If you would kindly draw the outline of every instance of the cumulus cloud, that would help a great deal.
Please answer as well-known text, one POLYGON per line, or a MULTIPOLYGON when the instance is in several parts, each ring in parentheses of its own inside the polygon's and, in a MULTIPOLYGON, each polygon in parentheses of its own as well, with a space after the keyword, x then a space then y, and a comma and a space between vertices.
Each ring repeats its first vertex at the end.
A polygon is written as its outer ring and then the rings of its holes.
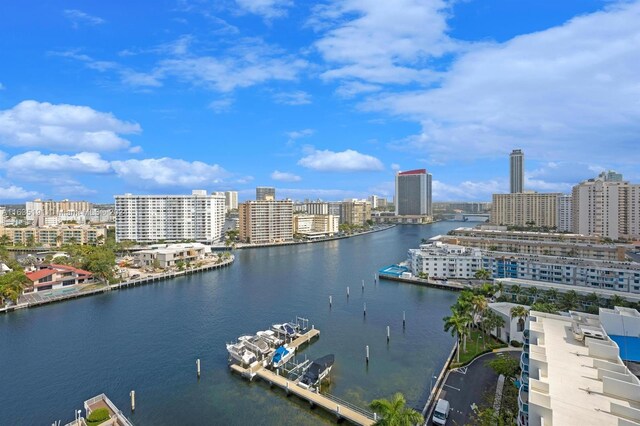
POLYGON ((375 157, 360 153, 354 150, 349 149, 341 152, 336 152, 328 150, 315 150, 308 155, 299 160, 298 164, 304 167, 315 170, 320 171, 355 172, 362 171, 379 171, 384 169, 382 162, 375 157))
POLYGON ((36 191, 28 191, 21 187, 13 185, 0 185, 0 199, 9 200, 23 200, 37 198, 39 195, 36 191))
POLYGON ((228 112, 231 108, 234 102, 234 99, 230 97, 226 97, 212 101, 209 105, 209 108, 215 112, 213 113, 220 114, 218 113, 228 112))
POLYGON ((77 28, 81 25, 95 26, 96 25, 104 24, 106 21, 100 17, 94 16, 80 10, 74 9, 66 9, 63 13, 66 18, 71 22, 73 27, 77 28))
POLYGON ((277 170, 275 170, 271 175, 271 179, 278 181, 285 182, 298 182, 302 180, 303 179, 299 176, 292 173, 286 172, 281 172, 277 170))
POLYGON ((110 171, 111 167, 109 162, 101 158, 98 153, 83 152, 73 155, 43 154, 38 151, 30 151, 13 156, 6 161, 0 162, 0 167, 6 169, 8 173, 31 173, 40 171, 55 172, 102 173, 106 173, 110 171))
POLYGON ((309 137, 315 133, 315 131, 316 130, 307 128, 307 129, 285 132, 288 137, 288 144, 291 145, 295 143, 298 139, 309 137))
POLYGON ((266 19, 272 19, 286 16, 288 10, 293 4, 293 0, 236 0, 236 5, 244 11, 264 17, 266 19))
POLYGON ((443 54, 456 46, 446 34, 447 26, 446 22, 448 3, 443 0, 406 0, 384 1, 334 0, 325 5, 317 6, 310 24, 323 34, 314 45, 327 62, 335 67, 323 73, 322 77, 327 80, 342 79, 358 79, 373 83, 403 83, 432 81, 436 74, 425 65, 429 58, 443 54))
POLYGON ((422 133, 398 143, 413 153, 422 152, 437 160, 486 157, 507 153, 514 145, 525 150, 529 156, 541 160, 567 158, 587 162, 594 158, 611 163, 638 163, 637 136, 640 132, 640 87, 637 80, 637 71, 640 65, 640 4, 623 2, 600 12, 574 18, 563 25, 546 30, 516 37, 504 43, 478 45, 456 59, 437 88, 401 93, 387 93, 371 97, 361 105, 368 110, 379 110, 415 119, 422 123, 422 133))
POLYGON ((282 92, 274 94, 274 99, 276 103, 287 105, 304 105, 312 103, 311 96, 309 93, 299 90, 295 91, 289 92, 282 92))
POLYGON ((130 142, 119 135, 124 134, 135 134, 141 131, 139 124, 119 120, 113 114, 96 111, 89 107, 64 104, 55 104, 26 100, 10 109, 0 111, 0 144, 19 147, 42 147, 52 150, 86 150, 101 151, 125 149, 130 146, 130 142))
POLYGON ((455 185, 447 184, 435 179, 432 183, 433 199, 439 201, 490 201, 493 193, 503 193, 508 191, 508 186, 506 182, 496 180, 482 181, 464 181, 455 185))
POLYGON ((123 161, 113 161, 111 164, 117 175, 126 181, 138 187, 173 187, 194 188, 222 183, 230 174, 217 164, 209 164, 199 161, 192 162, 165 157, 139 160, 131 159, 123 161))

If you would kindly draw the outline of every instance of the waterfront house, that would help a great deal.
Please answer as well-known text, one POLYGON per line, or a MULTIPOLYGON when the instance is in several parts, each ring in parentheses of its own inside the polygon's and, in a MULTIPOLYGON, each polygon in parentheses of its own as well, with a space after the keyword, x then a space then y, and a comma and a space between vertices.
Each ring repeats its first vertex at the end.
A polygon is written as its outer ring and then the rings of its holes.
POLYGON ((26 272, 26 276, 31 282, 31 288, 26 290, 36 292, 61 288, 74 285, 88 283, 93 281, 93 273, 67 265, 49 264, 43 264, 34 267, 32 271, 26 272))

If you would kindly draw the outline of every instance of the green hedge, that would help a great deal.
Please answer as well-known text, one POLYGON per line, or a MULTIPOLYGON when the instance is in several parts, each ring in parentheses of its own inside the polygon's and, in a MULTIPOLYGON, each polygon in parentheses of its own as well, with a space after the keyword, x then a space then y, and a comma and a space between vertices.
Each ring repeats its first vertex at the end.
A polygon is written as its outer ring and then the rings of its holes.
POLYGON ((90 426, 96 426, 106 421, 110 418, 109 412, 107 408, 98 408, 91 412, 91 414, 87 418, 87 424, 90 426))

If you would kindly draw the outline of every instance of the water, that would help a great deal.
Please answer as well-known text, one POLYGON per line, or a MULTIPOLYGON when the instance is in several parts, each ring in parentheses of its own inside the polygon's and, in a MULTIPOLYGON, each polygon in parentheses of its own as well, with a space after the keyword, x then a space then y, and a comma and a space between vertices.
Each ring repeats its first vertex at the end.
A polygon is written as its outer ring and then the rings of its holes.
POLYGON ((307 317, 321 332, 320 339, 300 353, 312 359, 334 352, 336 359, 329 392, 363 407, 373 399, 403 392, 411 405, 417 405, 428 389, 430 377, 439 371, 452 346, 454 338, 443 332, 442 320, 456 297, 455 293, 386 281, 373 284, 373 274, 381 267, 405 259, 407 249, 418 245, 421 239, 446 232, 458 223, 445 222, 431 225, 400 226, 381 232, 326 243, 236 251, 236 261, 231 267, 154 284, 60 303, 0 316, 0 425, 49 425, 55 420, 69 421, 84 400, 103 392, 124 412, 129 415, 129 390, 136 390, 136 412, 130 416, 135 425, 268 424, 330 424, 336 419, 319 409, 310 410, 307 404, 255 380, 252 384, 229 372, 225 344, 238 336, 268 328, 270 324, 293 320, 297 315, 307 317), (196 380, 195 359, 202 361, 202 377, 196 380), (367 369, 364 362, 366 345, 370 346, 371 360, 367 369), (386 325, 391 326, 391 343, 386 344, 386 325), (402 329, 402 311, 406 311, 407 327, 402 329), (329 309, 328 297, 333 295, 333 308, 329 309), (346 299, 346 287, 350 285, 350 299, 346 299), (363 315, 364 301, 367 305, 366 319, 363 315), (361 290, 362 278, 366 288, 361 290))

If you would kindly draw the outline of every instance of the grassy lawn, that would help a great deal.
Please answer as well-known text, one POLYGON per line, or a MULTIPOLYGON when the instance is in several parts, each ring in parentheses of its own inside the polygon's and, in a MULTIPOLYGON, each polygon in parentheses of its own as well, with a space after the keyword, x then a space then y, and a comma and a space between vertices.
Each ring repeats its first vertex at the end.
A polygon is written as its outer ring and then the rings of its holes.
POLYGON ((106 285, 102 283, 92 283, 94 284, 89 284, 84 286, 79 290, 82 292, 84 292, 93 290, 106 287, 106 285))
POLYGON ((492 336, 488 336, 481 332, 473 328, 467 339, 466 352, 462 350, 462 346, 461 345, 460 359, 459 363, 455 362, 456 357, 450 366, 453 368, 466 364, 479 355, 483 353, 497 348, 506 347, 505 343, 499 341, 492 336))

